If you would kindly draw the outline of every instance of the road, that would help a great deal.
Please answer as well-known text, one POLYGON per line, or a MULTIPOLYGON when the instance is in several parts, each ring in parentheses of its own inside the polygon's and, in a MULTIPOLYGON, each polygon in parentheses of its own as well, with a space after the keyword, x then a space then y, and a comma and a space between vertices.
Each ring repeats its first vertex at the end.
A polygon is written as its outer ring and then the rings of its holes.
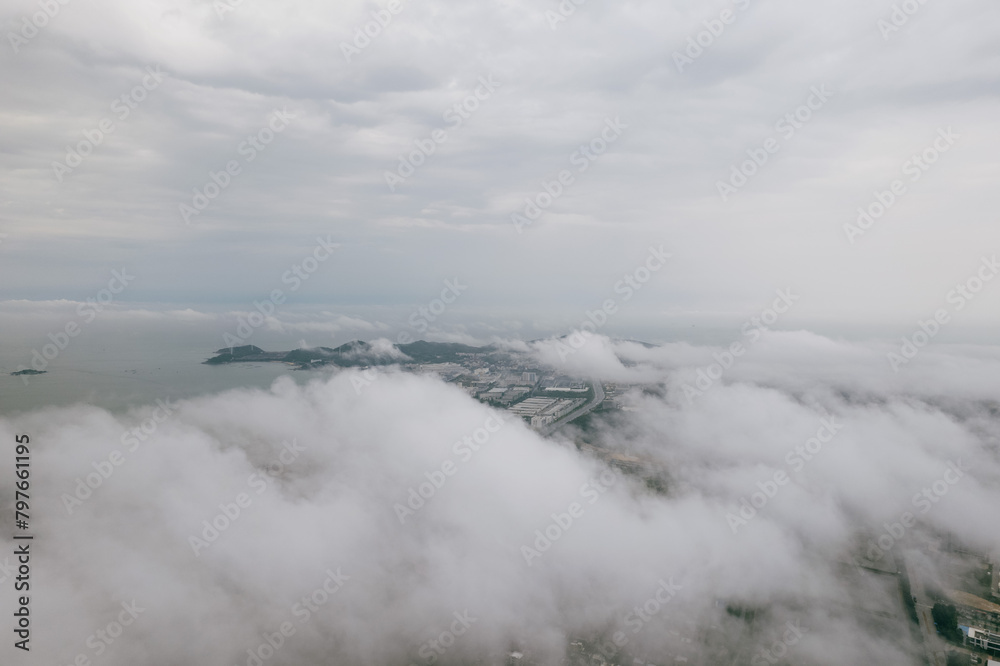
POLYGON ((937 633, 931 614, 933 603, 927 594, 924 586, 922 573, 911 558, 906 558, 905 561, 910 583, 911 593, 916 599, 915 606, 923 638, 927 663, 931 666, 946 666, 946 646, 937 633))
POLYGON ((591 401, 563 417, 542 428, 538 431, 542 436, 547 436, 563 425, 588 413, 597 407, 605 398, 602 382, 598 381, 594 381, 590 383, 594 391, 594 396, 591 401))

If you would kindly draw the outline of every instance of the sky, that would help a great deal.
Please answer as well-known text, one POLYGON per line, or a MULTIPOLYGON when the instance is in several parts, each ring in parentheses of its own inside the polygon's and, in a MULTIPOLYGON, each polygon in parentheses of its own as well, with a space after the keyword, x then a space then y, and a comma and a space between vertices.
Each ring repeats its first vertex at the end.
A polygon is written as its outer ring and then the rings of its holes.
MULTIPOLYGON (((710 664, 726 651, 741 663, 843 664, 918 662, 894 575, 901 561, 931 585, 948 587, 957 563, 942 545, 949 539, 980 553, 1000 553, 998 526, 981 518, 1000 502, 998 308, 1000 168, 1000 7, 990 0, 841 2, 488 0, 484 2, 203 0, 7 0, 0 11, 0 373, 0 442, 30 435, 32 474, 34 647, 30 663, 175 664, 451 664, 525 650, 536 663, 563 663, 570 639, 627 633, 629 655, 659 664, 678 656, 710 664), (546 437, 439 379, 392 368, 305 373, 199 364, 234 338, 272 350, 370 340, 381 346, 422 338, 499 345, 552 372, 628 385, 620 411, 546 437), (660 494, 574 445, 583 442, 644 460, 666 486, 660 494), (97 636, 118 619, 129 621, 112 643, 97 636), (8 376, 28 367, 48 368, 46 377, 8 376), (759 609, 751 624, 726 607, 759 609)), ((0 456, 0 616, 13 613, 14 456, 0 456)), ((7 636, 0 661, 21 657, 7 636)))
MULTIPOLYGON (((215 337, 279 288, 284 297, 268 328, 296 324, 288 339, 313 344, 397 334, 417 308, 430 306, 450 281, 463 285, 462 294, 424 337, 485 341, 495 336, 528 339, 566 333, 611 297, 621 306, 608 330, 624 338, 683 339, 694 328, 735 326, 766 308, 780 288, 801 296, 780 327, 830 334, 892 335, 930 317, 1000 249, 997 208, 1000 47, 995 30, 999 8, 987 0, 907 4, 908 14, 890 2, 582 2, 352 2, 55 2, 47 16, 39 3, 15 0, 4 5, 0 157, 0 308, 9 329, 98 296, 118 271, 132 277, 112 306, 135 321, 180 311, 215 322, 215 337), (656 272, 642 272, 651 247, 671 255, 656 272), (647 280, 624 303, 624 276, 647 280)), ((983 341, 995 334, 1000 288, 987 282, 946 330, 956 342, 983 341)))

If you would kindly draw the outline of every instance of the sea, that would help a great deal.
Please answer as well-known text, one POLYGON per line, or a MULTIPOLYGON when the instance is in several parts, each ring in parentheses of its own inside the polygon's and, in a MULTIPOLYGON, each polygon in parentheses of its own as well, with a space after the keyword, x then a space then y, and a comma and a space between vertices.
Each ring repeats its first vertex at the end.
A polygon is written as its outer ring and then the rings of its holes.
MULTIPOLYGON (((12 342, 8 335, 0 347, 0 415, 5 416, 46 407, 67 406, 81 403, 99 407, 118 413, 163 399, 178 400, 243 387, 268 388, 278 377, 287 376, 300 383, 323 376, 328 370, 299 370, 282 363, 243 363, 224 365, 204 365, 220 346, 218 335, 183 335, 159 333, 146 330, 137 335, 103 331, 88 338, 85 330, 46 364, 44 375, 12 376, 10 372, 32 365, 33 351, 42 352, 49 339, 36 334, 25 340, 12 342)), ((268 350, 292 349, 295 344, 283 346, 270 345, 268 350)))

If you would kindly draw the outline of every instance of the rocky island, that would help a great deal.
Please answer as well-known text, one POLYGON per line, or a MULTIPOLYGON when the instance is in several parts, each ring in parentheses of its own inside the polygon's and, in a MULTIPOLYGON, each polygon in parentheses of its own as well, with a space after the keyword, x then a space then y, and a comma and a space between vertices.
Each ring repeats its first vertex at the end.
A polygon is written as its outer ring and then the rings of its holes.
POLYGON ((321 347, 288 351, 268 352, 254 345, 218 349, 215 356, 203 362, 212 365, 246 362, 281 362, 294 365, 301 369, 307 369, 330 365, 341 367, 365 367, 374 365, 456 363, 472 354, 487 354, 497 351, 495 347, 475 347, 463 344, 417 341, 412 343, 377 346, 359 340, 355 340, 335 348, 321 347))

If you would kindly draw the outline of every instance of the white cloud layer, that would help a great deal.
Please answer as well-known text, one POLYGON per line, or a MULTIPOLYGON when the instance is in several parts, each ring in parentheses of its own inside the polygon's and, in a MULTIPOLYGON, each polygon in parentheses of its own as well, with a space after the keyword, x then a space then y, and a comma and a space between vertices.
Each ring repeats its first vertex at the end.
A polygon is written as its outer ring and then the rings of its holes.
MULTIPOLYGON (((79 653, 95 656, 87 638, 116 618, 122 601, 145 609, 101 658, 105 664, 242 663, 287 620, 296 631, 267 663, 428 663, 429 643, 466 612, 476 620, 439 658, 452 664, 518 647, 544 663, 558 663, 569 638, 627 628, 631 610, 655 595, 662 579, 682 586, 628 644, 636 655, 709 655, 732 639, 750 657, 780 636, 789 620, 806 630, 789 652, 795 663, 913 663, 895 578, 846 566, 906 510, 921 518, 907 538, 922 550, 934 535, 951 534, 977 550, 1000 550, 1000 530, 976 517, 1000 502, 997 408, 1000 390, 995 349, 925 349, 906 380, 877 365, 881 351, 803 334, 773 334, 690 402, 682 389, 712 360, 710 351, 679 345, 652 348, 600 339, 574 370, 621 381, 641 378, 648 388, 627 398, 629 409, 586 436, 599 445, 646 459, 663 471, 667 495, 656 495, 634 477, 613 473, 563 440, 545 441, 510 417, 501 416, 434 378, 386 372, 360 387, 352 370, 301 386, 282 378, 269 391, 239 390, 182 402, 168 415, 152 406, 118 416, 92 407, 49 409, 0 420, 0 439, 12 443, 15 433, 31 433, 35 525, 33 610, 39 663, 68 663, 79 653), (731 521, 740 504, 779 471, 788 478, 745 525, 731 521), (329 571, 350 577, 306 618, 300 599, 322 588, 329 571), (121 451, 121 463, 79 504, 66 499, 89 474, 107 473, 113 450, 121 451), (722 607, 770 607, 749 635, 722 607), (242 500, 240 515, 214 537, 202 521, 214 521, 242 500), (944 478, 948 489, 924 510, 914 496, 944 478), (563 532, 536 558, 522 547, 542 548, 536 532, 563 532), (427 495, 421 507, 410 491, 427 495)), ((12 455, 0 461, 4 504, 12 505, 12 455)), ((5 509, 6 536, 15 532, 5 509)), ((3 594, 5 616, 13 597, 3 594)))

